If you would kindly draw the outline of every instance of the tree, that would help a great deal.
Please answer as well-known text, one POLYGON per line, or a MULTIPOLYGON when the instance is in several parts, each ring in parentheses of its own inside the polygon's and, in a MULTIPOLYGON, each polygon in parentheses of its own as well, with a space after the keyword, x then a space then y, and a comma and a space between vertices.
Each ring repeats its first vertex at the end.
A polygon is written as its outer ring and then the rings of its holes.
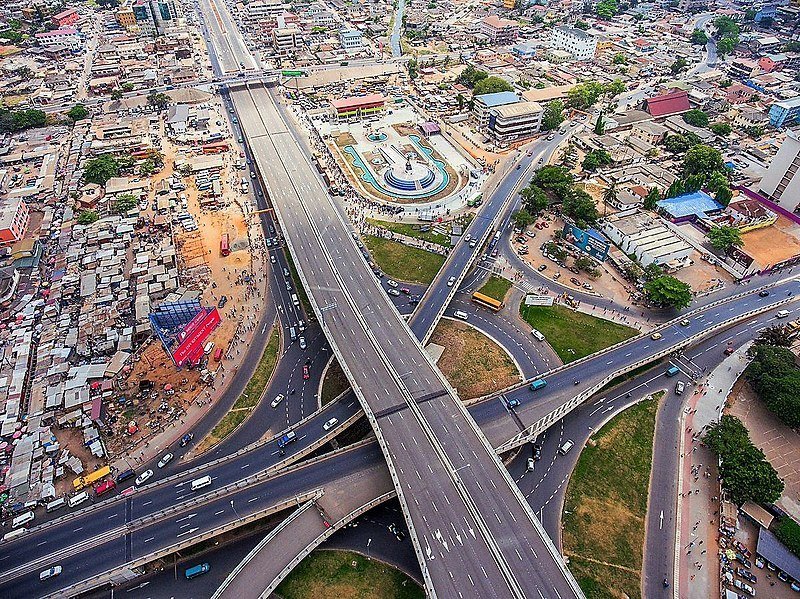
POLYGON ((157 110, 162 111, 167 108, 171 101, 171 98, 166 94, 161 92, 151 91, 147 97, 147 105, 151 106, 157 110))
POLYGON ((597 4, 596 11, 597 15, 601 18, 605 19, 609 19, 615 16, 618 12, 618 6, 616 0, 600 0, 597 4))
POLYGON ((776 325, 767 328, 763 330, 754 341, 754 345, 766 345, 776 347, 792 347, 793 339, 787 328, 782 326, 776 325))
POLYGON ((610 155, 606 150, 600 149, 596 150, 593 150, 587 153, 582 163, 582 168, 587 171, 593 172, 598 168, 612 163, 613 161, 610 155))
POLYGON ((609 98, 613 98, 625 91, 625 85, 621 79, 615 79, 608 83, 603 86, 603 93, 609 98))
POLYGON ((617 179, 612 179, 610 184, 606 188, 603 192, 602 198, 605 205, 613 205, 618 200, 617 179))
POLYGON ((573 189, 563 200, 562 209, 563 213, 573 219, 580 228, 584 228, 593 225, 597 222, 599 215, 594 199, 585 191, 578 189, 573 189))
POLYGON ((605 90, 604 86, 597 82, 591 81, 576 85, 567 92, 567 106, 579 109, 585 109, 590 107, 596 103, 605 90))
POLYGON ((709 424, 702 441, 718 456, 720 463, 720 474, 722 485, 732 502, 740 505, 749 500, 758 503, 771 503, 779 498, 785 485, 778 477, 777 473, 767 461, 762 451, 753 445, 746 429, 740 420, 730 415, 723 415, 719 421, 709 424))
POLYGON ((706 33, 702 30, 697 28, 693 30, 691 37, 691 43, 697 45, 705 45, 708 41, 708 37, 706 33))
POLYGON ((562 248, 555 243, 551 241, 546 243, 545 248, 546 253, 557 261, 562 262, 567 259, 567 252, 562 248))
POLYGON ((707 234, 710 244, 716 249, 724 253, 733 247, 741 247, 745 244, 742 239, 741 231, 736 227, 724 225, 712 228, 707 234))
POLYGON ((84 210, 79 213, 77 217, 76 222, 81 225, 88 225, 93 223, 99 220, 99 216, 96 211, 92 210, 84 210))
POLYGON ((100 156, 87 162, 84 168, 83 177, 86 182, 100 185, 104 185, 110 179, 119 175, 120 167, 119 163, 115 157, 111 154, 101 154, 100 156))
MULTIPOLYGON (((785 347, 756 342, 748 351, 752 361, 745 371, 745 376, 767 408, 786 424, 794 429, 800 426, 800 371, 795 364, 793 353, 785 347)), ((770 339, 781 343, 785 341, 770 334, 770 339)))
POLYGON ((717 202, 726 207, 729 205, 731 200, 733 196, 733 193, 730 187, 722 187, 717 190, 714 198, 717 202))
POLYGON ((692 295, 690 286, 672 276, 664 275, 650 281, 646 283, 644 289, 650 302, 657 306, 679 309, 687 307, 692 302, 692 295))
POLYGON ((525 207, 513 213, 512 220, 517 228, 524 229, 535 222, 537 217, 530 213, 525 207))
POLYGON ((111 99, 117 101, 118 101, 122 99, 124 94, 122 90, 118 88, 115 88, 111 93, 111 99))
POLYGON ((657 202, 661 200, 661 194, 657 188, 653 186, 648 192, 644 199, 643 203, 643 207, 648 210, 655 210, 657 206, 657 202))
POLYGON ((474 94, 479 95, 502 92, 513 91, 513 86, 505 80, 499 77, 492 76, 481 80, 474 86, 474 94))
POLYGON ((120 194, 113 203, 113 211, 118 214, 122 214, 126 213, 137 205, 138 201, 137 195, 129 194, 120 194))
POLYGON ((471 65, 469 65, 457 76, 457 81, 467 87, 473 88, 478 82, 488 77, 488 73, 477 69, 471 65))
POLYGON ((738 42, 738 38, 734 39, 735 38, 726 37, 719 40, 716 45, 717 53, 721 56, 726 55, 733 51, 738 42))
POLYGON ((127 93, 132 91, 135 89, 135 85, 133 83, 129 82, 125 82, 121 84, 122 91, 127 93))
POLYGON ((416 58, 410 58, 407 64, 407 71, 410 79, 413 80, 418 77, 418 63, 416 58))
POLYGON ((603 135, 605 128, 605 122, 603 118, 602 110, 598 115, 594 127, 594 133, 598 135, 603 135))
POLYGON ((12 110, 5 108, 0 108, 0 132, 6 132, 13 133, 29 129, 42 127, 47 124, 47 114, 41 110, 35 109, 12 110))
POLYGON ((590 274, 596 273, 596 269, 594 261, 588 256, 581 255, 574 259, 574 266, 579 270, 586 272, 590 274))
POLYGON ((156 161, 150 158, 143 161, 139 166, 138 172, 140 176, 144 177, 148 177, 152 175, 157 170, 156 161))
POLYGON ((722 156, 719 150, 703 144, 699 144, 689 149, 684 158, 682 169, 682 177, 687 178, 696 174, 700 174, 707 178, 715 171, 724 172, 724 164, 722 156))
POLYGON ((548 103, 543 112, 541 128, 544 131, 550 131, 558 128, 564 120, 563 110, 565 105, 559 100, 555 100, 548 103))
POLYGON ((549 204, 549 200, 546 193, 539 187, 532 183, 521 190, 520 194, 525 208, 528 213, 535 215, 539 214, 543 210, 547 208, 549 204))
POLYGON ((757 139, 761 137, 764 133, 764 128, 760 126, 754 125, 756 126, 748 126, 744 128, 744 132, 753 139, 757 139))
POLYGON ((732 128, 729 124, 722 122, 716 122, 712 124, 711 123, 710 128, 713 133, 722 137, 726 137, 732 132, 732 128))
POLYGON ((571 192, 573 185, 573 179, 570 173, 564 167, 547 165, 537 170, 532 179, 532 184, 540 188, 555 198, 562 201, 571 192))
POLYGON ((786 546, 796 556, 800 557, 800 525, 788 516, 784 516, 775 520, 770 528, 780 542, 786 546))
POLYGON ((688 64, 687 60, 683 57, 679 57, 670 65, 670 70, 673 75, 676 75, 687 68, 688 64))
POLYGON ((693 138, 694 134, 688 133, 686 134, 680 134, 666 135, 663 142, 666 149, 673 154, 681 154, 689 150, 696 143, 693 138))
POLYGON ((739 35, 739 27, 734 20, 727 16, 722 15, 715 18, 713 22, 717 34, 721 37, 729 35, 739 35))
POLYGON ((88 116, 89 112, 83 104, 75 104, 66 114, 68 118, 74 122, 85 119, 88 116))
POLYGON ((654 262, 644 267, 642 274, 645 281, 651 281, 659 278, 663 276, 664 272, 661 266, 654 262))
POLYGON ((577 20, 573 26, 577 29, 585 30, 584 31, 589 29, 589 24, 586 22, 581 20, 577 20))
POLYGON ((708 116, 703 110, 693 109, 686 112, 682 115, 683 120, 688 124, 697 127, 707 127, 709 122, 708 116))
POLYGON ((665 198, 669 198, 678 197, 685 193, 684 183, 680 179, 676 179, 670 186, 666 191, 665 198))
POLYGON ((624 53, 618 52, 613 56, 612 60, 612 64, 617 64, 615 65, 623 64, 621 65, 627 64, 628 60, 624 53))
POLYGON ((460 112, 464 109, 465 101, 463 94, 459 93, 456 98, 457 104, 458 102, 458 108, 460 112))

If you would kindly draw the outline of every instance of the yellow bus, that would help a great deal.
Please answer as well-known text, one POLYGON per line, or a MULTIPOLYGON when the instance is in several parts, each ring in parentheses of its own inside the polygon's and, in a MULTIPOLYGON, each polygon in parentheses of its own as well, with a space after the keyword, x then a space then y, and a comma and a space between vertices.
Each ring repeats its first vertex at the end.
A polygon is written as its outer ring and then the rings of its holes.
POLYGON ((496 312, 500 310, 504 307, 504 303, 491 297, 481 293, 475 292, 471 296, 472 301, 481 306, 488 308, 493 311, 496 312))
POLYGON ((74 488, 77 491, 82 489, 103 478, 111 473, 110 467, 104 466, 87 475, 76 478, 73 482, 74 488))

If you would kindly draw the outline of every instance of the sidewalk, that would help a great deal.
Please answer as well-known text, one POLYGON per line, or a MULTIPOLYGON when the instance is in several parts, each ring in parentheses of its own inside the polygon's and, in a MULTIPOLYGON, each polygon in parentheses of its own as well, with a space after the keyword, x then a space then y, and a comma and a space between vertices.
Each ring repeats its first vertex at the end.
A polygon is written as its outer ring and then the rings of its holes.
POLYGON ((717 470, 717 458, 710 450, 703 446, 700 438, 705 427, 718 421, 732 388, 749 362, 746 354, 748 343, 728 357, 700 382, 687 402, 682 419, 683 433, 680 442, 680 454, 677 503, 676 560, 674 597, 703 599, 718 596, 720 592, 719 535, 719 501, 720 489, 717 470))

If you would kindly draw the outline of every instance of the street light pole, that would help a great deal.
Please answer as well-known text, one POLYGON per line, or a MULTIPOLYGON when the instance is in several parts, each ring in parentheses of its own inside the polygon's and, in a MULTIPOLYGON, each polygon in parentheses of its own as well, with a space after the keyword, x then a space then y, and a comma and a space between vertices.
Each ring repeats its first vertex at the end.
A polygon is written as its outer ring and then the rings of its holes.
POLYGON ((369 538, 366 545, 368 555, 367 556, 368 560, 371 560, 370 551, 370 546, 372 539, 373 538, 369 538))

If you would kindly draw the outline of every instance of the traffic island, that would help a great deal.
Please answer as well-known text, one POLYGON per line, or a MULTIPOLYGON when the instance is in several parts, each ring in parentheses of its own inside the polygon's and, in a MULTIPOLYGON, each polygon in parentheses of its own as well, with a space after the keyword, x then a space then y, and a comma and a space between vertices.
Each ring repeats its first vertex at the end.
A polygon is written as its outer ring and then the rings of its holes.
POLYGON ((511 281, 505 278, 494 275, 491 275, 489 278, 477 292, 504 303, 505 297, 512 286, 511 281))
POLYGON ((320 400, 320 408, 328 404, 350 388, 350 384, 336 358, 332 357, 325 369, 321 383, 320 400))
POLYGON ((563 552, 569 559, 569 568, 588 597, 640 597, 646 515, 648 502, 655 420, 662 391, 629 408, 612 419, 593 436, 583 450, 570 479, 566 493, 562 523, 563 552))
POLYGON ((435 253, 408 246, 398 242, 370 235, 366 235, 363 240, 374 262, 385 274, 394 279, 411 283, 426 285, 430 284, 444 263, 445 257, 435 253))
POLYGON ((505 350, 479 331, 463 323, 445 318, 440 321, 432 334, 430 343, 445 348, 437 364, 449 382, 458 392, 460 399, 466 400, 490 394, 519 382, 521 378, 520 372, 512 359, 505 350))

